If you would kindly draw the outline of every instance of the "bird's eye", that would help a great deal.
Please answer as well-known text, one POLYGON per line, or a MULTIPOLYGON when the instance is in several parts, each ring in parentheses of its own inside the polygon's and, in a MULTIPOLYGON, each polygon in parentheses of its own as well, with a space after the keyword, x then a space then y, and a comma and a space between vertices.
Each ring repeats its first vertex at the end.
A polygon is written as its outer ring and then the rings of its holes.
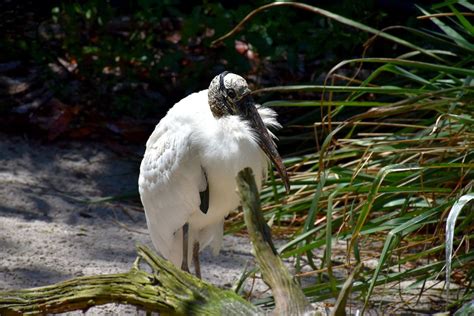
POLYGON ((234 90, 233 89, 229 89, 228 91, 227 89, 227 94, 230 98, 234 99, 236 96, 236 94, 234 90))

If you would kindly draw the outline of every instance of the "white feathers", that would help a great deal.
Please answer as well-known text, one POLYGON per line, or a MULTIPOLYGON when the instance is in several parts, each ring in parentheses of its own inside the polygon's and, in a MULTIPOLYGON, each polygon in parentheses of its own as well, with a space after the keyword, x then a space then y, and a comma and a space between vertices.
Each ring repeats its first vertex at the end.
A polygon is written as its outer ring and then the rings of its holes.
MULTIPOLYGON (((268 160, 256 142, 254 133, 246 122, 237 116, 224 116, 218 119, 213 116, 208 104, 208 92, 205 90, 189 96, 177 103, 159 123, 147 142, 145 154, 140 167, 139 190, 153 244, 163 256, 179 266, 182 260, 182 228, 185 223, 189 223, 189 242, 199 241, 202 249, 210 245, 216 255, 220 248, 223 234, 223 220, 228 213, 239 205, 235 179, 238 172, 246 167, 251 167, 260 187, 268 165, 268 160), (206 187, 205 171, 209 190, 209 208, 207 214, 201 213, 199 192, 206 187)), ((273 110, 259 106, 258 110, 263 121, 268 126, 274 128, 282 127, 276 120, 276 114, 273 110)), ((191 256, 191 245, 187 256, 191 256)))
POLYGON ((256 106, 262 120, 266 126, 272 128, 276 129, 280 129, 282 127, 280 123, 277 120, 277 113, 273 110, 269 108, 263 106, 259 104, 256 105, 258 106, 256 106))
MULTIPOLYGON (((266 126, 267 128, 274 129, 278 129, 282 128, 281 124, 277 121, 277 113, 273 110, 269 108, 263 106, 259 104, 256 105, 257 109, 262 120, 266 126)), ((269 129, 269 134, 273 137, 271 138, 277 139, 277 138, 269 129)))

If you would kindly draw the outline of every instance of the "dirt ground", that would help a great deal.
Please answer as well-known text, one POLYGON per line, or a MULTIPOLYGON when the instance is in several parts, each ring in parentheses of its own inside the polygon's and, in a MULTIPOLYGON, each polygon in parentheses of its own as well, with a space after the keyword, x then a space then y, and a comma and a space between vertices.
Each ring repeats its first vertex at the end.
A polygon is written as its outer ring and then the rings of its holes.
MULTIPOLYGON (((98 143, 86 142, 57 142, 53 144, 44 144, 36 140, 0 134, 0 290, 25 288, 46 285, 79 276, 123 272, 128 270, 136 257, 135 246, 138 242, 152 247, 146 228, 145 218, 136 199, 97 203, 88 203, 93 200, 137 192, 137 184, 139 164, 144 147, 128 147, 119 154, 98 143)), ((205 280, 220 287, 229 288, 237 281, 246 262, 253 262, 250 245, 246 238, 226 236, 221 254, 216 258, 206 252, 202 257, 202 273, 205 280)), ((86 315, 137 314, 136 308, 110 304, 101 307, 90 309, 86 315)), ((83 314, 79 312, 70 314, 83 314)))

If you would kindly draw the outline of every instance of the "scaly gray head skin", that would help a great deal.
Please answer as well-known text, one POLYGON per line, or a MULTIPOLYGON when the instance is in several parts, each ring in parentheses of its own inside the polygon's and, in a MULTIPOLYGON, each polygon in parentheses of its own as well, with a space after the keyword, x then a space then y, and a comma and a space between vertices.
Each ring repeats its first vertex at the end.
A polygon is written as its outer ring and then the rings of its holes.
POLYGON ((256 133, 260 147, 275 165, 284 183, 287 193, 290 189, 288 176, 275 144, 261 118, 257 110, 256 105, 251 95, 251 91, 248 87, 246 80, 240 76, 229 72, 223 72, 217 76, 212 80, 208 90, 208 100, 211 111, 216 119, 230 115, 237 115, 248 122, 256 133))
POLYGON ((227 72, 223 72, 211 81, 208 91, 209 104, 214 117, 219 118, 226 115, 238 115, 239 113, 237 106, 238 101, 251 93, 251 92, 245 79, 238 75, 227 72))

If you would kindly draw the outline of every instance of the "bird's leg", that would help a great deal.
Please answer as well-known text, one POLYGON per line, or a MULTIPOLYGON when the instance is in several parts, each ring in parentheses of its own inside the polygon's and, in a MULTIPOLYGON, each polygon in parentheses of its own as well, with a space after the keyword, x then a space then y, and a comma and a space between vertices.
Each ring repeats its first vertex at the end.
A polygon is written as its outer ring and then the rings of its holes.
POLYGON ((184 271, 189 273, 188 260, 188 251, 189 231, 189 225, 187 222, 183 227, 183 255, 181 269, 184 271))
POLYGON ((195 269, 195 273, 198 278, 201 279, 201 274, 199 256, 199 250, 200 246, 198 241, 196 241, 193 246, 193 262, 195 269))

